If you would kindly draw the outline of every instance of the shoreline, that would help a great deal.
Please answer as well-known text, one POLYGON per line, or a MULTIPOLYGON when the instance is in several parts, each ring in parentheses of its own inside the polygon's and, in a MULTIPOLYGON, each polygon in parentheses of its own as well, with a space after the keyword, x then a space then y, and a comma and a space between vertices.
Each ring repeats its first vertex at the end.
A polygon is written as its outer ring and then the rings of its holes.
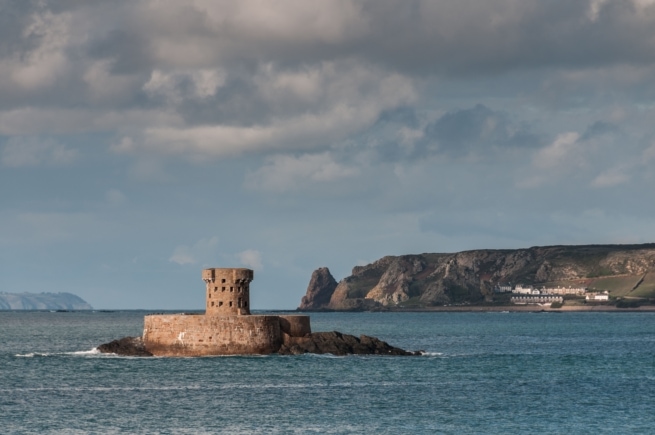
POLYGON ((461 306, 439 307, 409 308, 402 308, 389 310, 395 312, 620 312, 655 312, 655 305, 651 305, 632 308, 619 308, 609 305, 583 306, 567 306, 565 305, 560 308, 550 308, 550 306, 530 305, 513 305, 511 306, 461 306))
POLYGON ((558 313, 569 312, 613 312, 617 313, 642 312, 655 312, 655 305, 650 305, 632 308, 620 308, 610 305, 582 306, 564 306, 560 308, 550 308, 550 306, 530 305, 513 305, 509 306, 446 306, 411 308, 397 308, 381 310, 314 310, 316 311, 308 310, 296 310, 296 312, 309 313, 344 312, 554 312, 558 313))

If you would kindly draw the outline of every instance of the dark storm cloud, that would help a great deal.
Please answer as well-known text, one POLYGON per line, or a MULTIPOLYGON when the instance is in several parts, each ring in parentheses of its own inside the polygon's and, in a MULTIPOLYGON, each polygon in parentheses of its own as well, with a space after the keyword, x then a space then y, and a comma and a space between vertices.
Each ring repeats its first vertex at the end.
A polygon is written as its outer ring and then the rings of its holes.
POLYGON ((655 23, 655 8, 642 6, 630 0, 604 2, 591 0, 489 0, 482 2, 473 0, 407 1, 376 0, 328 3, 312 7, 291 1, 276 4, 277 11, 268 11, 260 3, 242 2, 199 2, 193 5, 176 2, 149 2, 117 3, 110 12, 103 3, 49 2, 53 10, 80 12, 95 26, 86 43, 89 55, 113 57, 116 72, 133 72, 146 69, 154 64, 207 66, 217 62, 245 65, 271 61, 283 68, 293 68, 303 64, 354 57, 411 74, 461 74, 480 75, 524 68, 556 67, 567 68, 601 67, 618 63, 649 65, 655 60, 652 34, 655 23))
POLYGON ((655 7, 643 8, 630 1, 597 2, 585 0, 525 1, 491 0, 483 2, 458 0, 435 2, 390 2, 367 4, 371 28, 366 44, 371 57, 385 63, 393 63, 396 68, 432 73, 480 75, 501 72, 517 68, 561 67, 565 68, 598 67, 621 63, 651 64, 655 59, 652 36, 655 19, 655 7))

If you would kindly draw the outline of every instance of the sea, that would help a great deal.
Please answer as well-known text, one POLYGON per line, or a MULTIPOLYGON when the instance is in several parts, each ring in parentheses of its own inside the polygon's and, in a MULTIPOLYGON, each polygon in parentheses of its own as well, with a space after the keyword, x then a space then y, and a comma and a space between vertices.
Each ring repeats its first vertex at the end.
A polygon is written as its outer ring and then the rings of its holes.
POLYGON ((301 355, 297 356, 239 356, 191 358, 141 358, 99 354, 94 347, 119 337, 141 335, 145 311, 81 312, 0 311, 0 433, 5 434, 324 434, 541 434, 655 434, 655 313, 443 312, 387 313, 311 313, 312 330, 372 335, 400 348, 425 351, 422 357, 301 355))

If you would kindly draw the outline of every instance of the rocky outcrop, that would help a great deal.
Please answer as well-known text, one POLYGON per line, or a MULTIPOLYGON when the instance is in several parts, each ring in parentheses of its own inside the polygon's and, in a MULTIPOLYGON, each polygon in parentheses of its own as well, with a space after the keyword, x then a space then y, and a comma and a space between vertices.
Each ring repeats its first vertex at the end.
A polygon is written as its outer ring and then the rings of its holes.
POLYGON ((421 351, 413 352, 408 351, 389 345, 389 344, 374 337, 362 335, 359 338, 354 336, 334 331, 332 332, 324 332, 310 333, 303 337, 293 339, 282 345, 278 353, 282 355, 294 355, 307 353, 320 354, 330 354, 340 356, 352 354, 359 355, 383 355, 406 356, 422 355, 421 351))
POLYGON ((120 339, 111 341, 111 342, 103 344, 97 347, 97 350, 102 353, 109 353, 124 356, 153 356, 152 353, 148 352, 142 339, 142 337, 125 337, 120 339))
POLYGON ((638 276, 655 270, 655 244, 638 245, 601 245, 537 247, 513 250, 478 250, 447 254, 427 254, 384 257, 370 265, 354 267, 351 275, 341 280, 330 295, 329 302, 325 303, 330 287, 326 287, 321 294, 321 303, 315 303, 316 298, 308 293, 298 309, 307 311, 323 309, 338 310, 364 310, 387 309, 398 307, 424 307, 451 304, 476 304, 492 298, 494 286, 501 284, 541 285, 547 283, 585 285, 584 280, 597 277, 632 275, 638 276))
MULTIPOLYGON (((340 356, 352 354, 359 355, 381 355, 406 356, 421 355, 421 351, 411 352, 395 347, 374 337, 362 335, 358 338, 354 336, 334 331, 335 332, 326 332, 308 333, 301 337, 286 336, 285 342, 276 353, 283 355, 295 355, 308 353, 321 354, 331 354, 340 356)), ((126 337, 97 346, 98 351, 123 356, 154 356, 147 349, 141 337, 126 337)))
POLYGON ((330 299, 335 290, 337 283, 326 266, 313 271, 307 290, 306 294, 302 299, 299 309, 304 310, 308 309, 313 310, 318 310, 325 309, 329 306, 330 299))

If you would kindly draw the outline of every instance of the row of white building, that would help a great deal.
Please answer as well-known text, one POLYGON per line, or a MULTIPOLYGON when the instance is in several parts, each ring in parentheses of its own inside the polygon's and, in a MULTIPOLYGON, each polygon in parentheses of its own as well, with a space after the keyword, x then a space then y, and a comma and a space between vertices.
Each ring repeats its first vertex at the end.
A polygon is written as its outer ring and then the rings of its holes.
MULTIPOLYGON (((542 294, 539 295, 511 296, 510 301, 515 304, 547 304, 555 302, 563 303, 563 297, 556 295, 546 295, 542 294)), ((607 291, 602 293, 587 293, 585 298, 587 301, 598 302, 604 302, 609 301, 609 295, 607 291)))
POLYGON ((583 287, 543 287, 539 289, 532 286, 524 286, 519 284, 514 287, 505 284, 503 285, 497 285, 494 290, 497 293, 510 293, 524 295, 585 295, 587 289, 583 287))
POLYGON ((532 286, 524 286, 520 284, 512 288, 512 285, 497 285, 494 291, 497 293, 511 293, 517 295, 510 298, 510 301, 515 304, 538 304, 558 302, 563 302, 563 295, 584 295, 587 301, 601 302, 609 300, 609 293, 606 291, 601 293, 591 292, 587 292, 587 289, 583 287, 543 287, 539 289, 532 286))

